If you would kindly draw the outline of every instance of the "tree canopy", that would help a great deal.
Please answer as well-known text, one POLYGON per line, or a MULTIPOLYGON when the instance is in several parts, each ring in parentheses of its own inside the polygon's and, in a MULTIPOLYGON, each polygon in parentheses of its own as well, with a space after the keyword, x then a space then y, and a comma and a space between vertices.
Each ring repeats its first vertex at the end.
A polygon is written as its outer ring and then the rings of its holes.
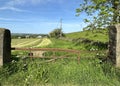
POLYGON ((80 4, 80 7, 76 9, 77 16, 81 15, 82 12, 83 14, 83 12, 87 14, 87 17, 88 15, 90 19, 84 19, 85 23, 86 22, 90 24, 87 26, 99 28, 104 27, 118 23, 120 23, 120 0, 83 0, 83 3, 80 4))

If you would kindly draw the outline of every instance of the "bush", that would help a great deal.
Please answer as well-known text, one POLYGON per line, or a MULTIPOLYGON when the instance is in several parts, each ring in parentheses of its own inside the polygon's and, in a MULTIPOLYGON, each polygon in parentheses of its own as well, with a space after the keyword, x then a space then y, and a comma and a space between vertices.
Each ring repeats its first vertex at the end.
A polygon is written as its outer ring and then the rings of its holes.
POLYGON ((49 36, 52 38, 57 38, 64 37, 65 36, 63 32, 62 33, 62 29, 56 28, 58 29, 54 29, 51 33, 50 31, 49 36))

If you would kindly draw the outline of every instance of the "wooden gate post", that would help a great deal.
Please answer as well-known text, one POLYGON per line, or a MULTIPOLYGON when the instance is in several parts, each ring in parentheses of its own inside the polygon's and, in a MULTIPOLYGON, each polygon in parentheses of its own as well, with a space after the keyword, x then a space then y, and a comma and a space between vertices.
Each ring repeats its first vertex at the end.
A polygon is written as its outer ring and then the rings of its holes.
POLYGON ((120 24, 115 24, 117 25, 111 26, 109 28, 109 57, 112 62, 112 63, 116 65, 116 67, 120 67, 120 24))
POLYGON ((8 29, 0 28, 0 66, 3 66, 4 63, 10 62, 11 56, 11 35, 9 30, 8 29))

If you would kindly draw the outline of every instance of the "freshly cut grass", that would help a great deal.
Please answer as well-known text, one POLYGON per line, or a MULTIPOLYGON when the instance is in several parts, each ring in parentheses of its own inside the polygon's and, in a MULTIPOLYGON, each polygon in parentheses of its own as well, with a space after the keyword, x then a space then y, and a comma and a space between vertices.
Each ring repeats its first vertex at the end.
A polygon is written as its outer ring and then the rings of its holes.
POLYGON ((11 44, 13 48, 14 47, 24 46, 24 45, 37 40, 39 39, 12 39, 12 40, 11 44))
POLYGON ((11 43, 12 47, 41 47, 46 46, 52 43, 50 39, 46 38, 42 38, 44 39, 12 39, 12 45, 11 43))
POLYGON ((43 38, 41 42, 41 44, 40 42, 37 46, 36 44, 36 47, 42 47, 52 44, 51 40, 47 38, 43 38))
POLYGON ((43 39, 34 39, 30 40, 32 39, 27 40, 29 39, 25 40, 26 39, 22 40, 21 44, 19 40, 18 39, 19 43, 20 44, 14 45, 11 46, 13 47, 34 47, 40 43, 41 43, 41 40, 43 39))

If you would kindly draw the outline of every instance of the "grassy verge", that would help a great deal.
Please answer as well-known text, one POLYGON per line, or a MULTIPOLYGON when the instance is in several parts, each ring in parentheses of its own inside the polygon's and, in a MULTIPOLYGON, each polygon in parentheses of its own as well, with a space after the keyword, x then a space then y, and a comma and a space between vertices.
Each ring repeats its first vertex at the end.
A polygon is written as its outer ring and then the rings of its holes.
POLYGON ((0 81, 1 85, 17 86, 22 86, 20 85, 27 86, 34 86, 32 85, 41 86, 62 86, 66 85, 77 86, 114 86, 118 86, 120 83, 119 71, 113 67, 110 63, 100 64, 98 59, 87 59, 81 58, 80 64, 77 63, 76 60, 66 59, 60 59, 54 62, 50 63, 42 63, 40 62, 44 60, 36 59, 23 59, 25 60, 19 59, 18 61, 14 60, 12 63, 8 64, 2 68, 0 68, 0 81))

